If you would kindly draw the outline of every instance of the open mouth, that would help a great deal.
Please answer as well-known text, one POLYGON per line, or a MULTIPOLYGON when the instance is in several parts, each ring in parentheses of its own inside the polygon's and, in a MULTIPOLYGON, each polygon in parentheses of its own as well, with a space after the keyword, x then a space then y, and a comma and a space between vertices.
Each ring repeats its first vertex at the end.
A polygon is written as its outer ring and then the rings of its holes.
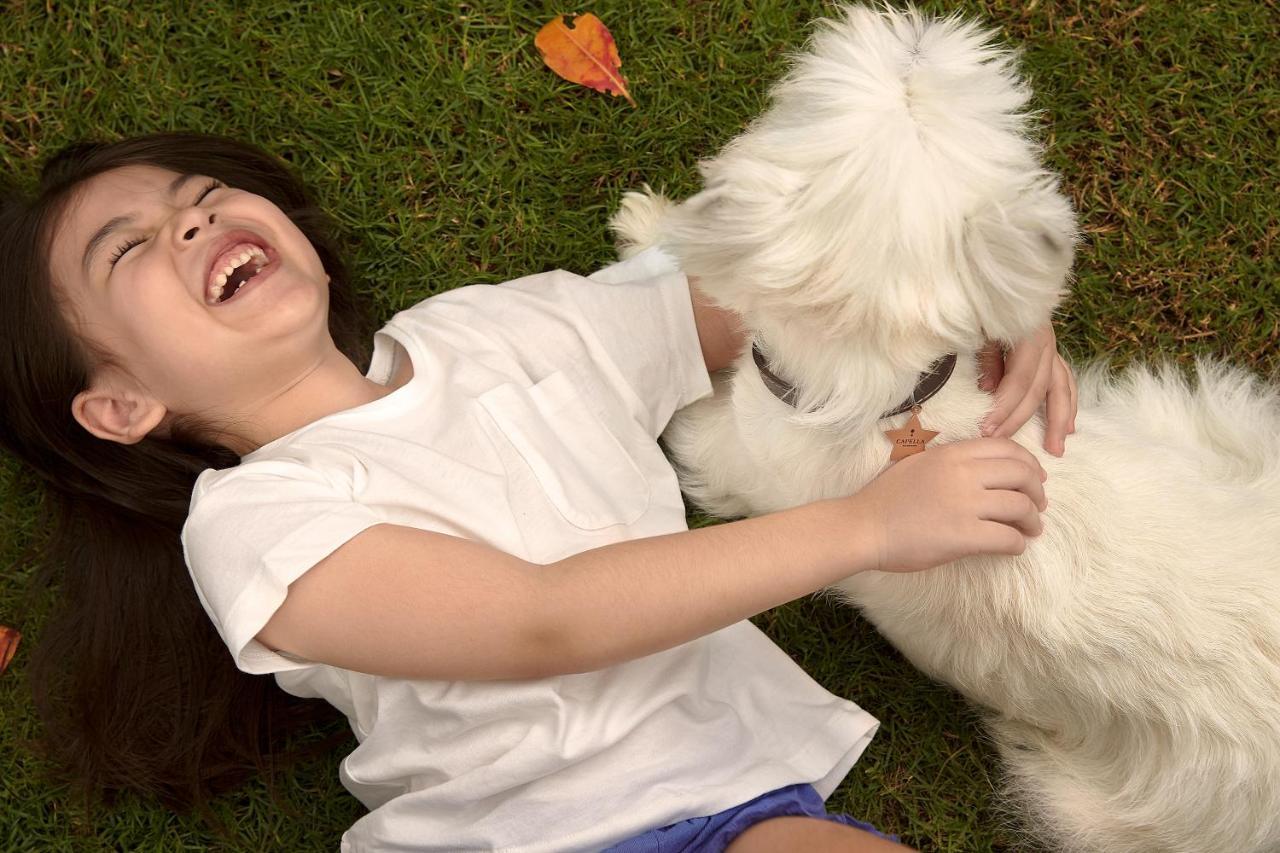
POLYGON ((265 275, 264 270, 269 271, 275 262, 275 254, 273 250, 248 241, 241 241, 230 246, 214 260, 205 294, 206 302, 211 305, 219 305, 237 297, 245 288, 265 275))

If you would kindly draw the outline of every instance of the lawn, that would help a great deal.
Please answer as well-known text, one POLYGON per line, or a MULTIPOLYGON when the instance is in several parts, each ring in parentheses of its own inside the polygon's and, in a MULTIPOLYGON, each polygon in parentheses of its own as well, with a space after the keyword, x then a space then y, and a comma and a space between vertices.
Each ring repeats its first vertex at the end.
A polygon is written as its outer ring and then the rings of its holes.
MULTIPOLYGON (((532 3, 290 3, 6 2, 0 4, 0 172, 31 185, 37 164, 67 142, 177 128, 219 132, 255 142, 294 163, 352 238, 354 269, 381 320, 435 292, 560 267, 585 273, 612 260, 605 223, 623 191, 648 181, 679 197, 697 190, 696 161, 713 153, 763 107, 765 90, 826 4, 819 2, 599 2, 579 9, 532 3), (562 81, 543 67, 532 40, 540 25, 561 11, 599 14, 615 36, 637 107, 562 81)), ((1002 2, 927 5, 983 16, 1023 50, 1051 160, 1075 201, 1088 239, 1078 255, 1076 286, 1057 319, 1061 347, 1076 360, 1216 354, 1266 373, 1280 369, 1280 282, 1274 248, 1280 221, 1280 8, 1275 0, 1200 2, 1002 2)), ((917 674, 850 610, 814 598, 772 611, 755 620, 815 678, 883 720, 880 733, 829 803, 932 851, 1023 850, 1001 817, 992 791, 997 771, 972 713, 956 695, 917 674)), ((41 777, 22 740, 37 733, 24 679, 25 645, 0 681, 0 843, 3 850, 330 850, 363 808, 337 782, 338 752, 290 774, 281 793, 296 814, 279 811, 258 783, 217 802, 240 836, 230 847, 198 823, 145 802, 129 801, 91 823, 41 777)), ((6 457, 0 467, 0 564, 8 566, 42 528, 34 477, 6 457)), ((0 588, 0 624, 11 621, 25 576, 6 568, 0 588)), ((39 641, 39 624, 23 624, 26 645, 39 641)))

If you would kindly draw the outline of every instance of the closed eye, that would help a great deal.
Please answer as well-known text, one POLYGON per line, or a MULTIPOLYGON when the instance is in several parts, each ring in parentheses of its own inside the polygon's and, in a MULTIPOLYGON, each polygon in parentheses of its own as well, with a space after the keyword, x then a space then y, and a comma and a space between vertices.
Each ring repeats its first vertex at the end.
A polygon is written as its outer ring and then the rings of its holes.
POLYGON ((110 266, 114 267, 118 260, 130 249, 144 241, 141 238, 129 240, 117 248, 110 260, 110 266))
MULTIPOLYGON (((111 268, 132 248, 144 242, 145 238, 133 238, 118 246, 109 263, 111 268)), ((198 204, 210 193, 214 190, 223 186, 221 182, 214 180, 204 187, 194 200, 193 204, 198 204)))

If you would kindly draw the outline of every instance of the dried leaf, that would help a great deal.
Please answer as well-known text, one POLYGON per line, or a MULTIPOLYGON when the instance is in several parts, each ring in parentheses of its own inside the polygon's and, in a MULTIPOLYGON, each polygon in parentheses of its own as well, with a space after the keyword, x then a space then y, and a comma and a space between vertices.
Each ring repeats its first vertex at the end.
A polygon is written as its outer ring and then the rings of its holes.
POLYGON ((0 625, 0 673, 4 672, 16 651, 22 634, 16 629, 0 625))
POLYGON ((588 13, 576 16, 571 29, 561 15, 544 26, 535 37, 535 43, 548 66, 563 78, 615 96, 620 94, 636 106, 626 87, 626 80, 618 70, 621 64, 616 45, 610 32, 595 15, 588 13))

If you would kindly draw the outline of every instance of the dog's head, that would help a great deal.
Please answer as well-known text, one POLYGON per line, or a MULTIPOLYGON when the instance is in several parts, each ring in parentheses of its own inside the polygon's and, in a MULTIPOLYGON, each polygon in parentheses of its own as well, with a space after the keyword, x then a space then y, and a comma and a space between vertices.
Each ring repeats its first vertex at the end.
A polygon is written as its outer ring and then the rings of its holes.
POLYGON ((940 352, 975 350, 987 338, 1015 341, 1046 322, 1065 292, 1077 236, 1072 208, 1039 160, 1039 146, 1028 136, 1028 89, 1017 79, 1012 55, 989 44, 990 34, 954 19, 929 21, 915 12, 875 11, 855 6, 840 21, 826 21, 784 79, 773 88, 771 108, 713 159, 701 164, 705 188, 673 212, 662 237, 713 300, 742 314, 753 329, 811 336, 831 344, 856 340, 858 345, 940 352))

